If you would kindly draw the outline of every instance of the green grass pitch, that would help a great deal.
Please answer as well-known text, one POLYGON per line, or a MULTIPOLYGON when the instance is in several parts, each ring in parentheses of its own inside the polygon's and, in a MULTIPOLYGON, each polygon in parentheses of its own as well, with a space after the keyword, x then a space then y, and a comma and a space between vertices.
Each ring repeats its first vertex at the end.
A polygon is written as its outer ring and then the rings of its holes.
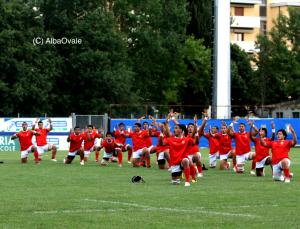
MULTIPOLYGON (((84 166, 80 166, 78 158, 70 165, 64 165, 62 160, 67 152, 58 152, 58 162, 49 161, 49 154, 44 156, 42 163, 38 165, 33 164, 33 155, 30 155, 30 162, 24 165, 20 164, 18 152, 0 153, 0 159, 5 163, 0 165, 0 228, 144 228, 267 228, 298 228, 300 223, 300 149, 293 149, 290 154, 292 160, 291 171, 295 174, 290 184, 272 181, 270 167, 266 171, 266 176, 257 178, 249 175, 250 161, 247 165, 247 170, 245 174, 234 174, 232 170, 228 171, 221 171, 217 169, 210 169, 204 172, 204 177, 190 187, 170 185, 170 172, 158 170, 153 158, 151 169, 141 168, 132 168, 127 162, 123 164, 123 168, 119 168, 115 162, 106 167, 101 167, 94 162, 94 155, 92 154, 89 162, 84 166), (131 184, 132 175, 142 175, 147 183, 139 184, 131 184)), ((207 166, 208 150, 202 150, 203 160, 207 166)), ((127 160, 127 153, 123 159, 127 160)))

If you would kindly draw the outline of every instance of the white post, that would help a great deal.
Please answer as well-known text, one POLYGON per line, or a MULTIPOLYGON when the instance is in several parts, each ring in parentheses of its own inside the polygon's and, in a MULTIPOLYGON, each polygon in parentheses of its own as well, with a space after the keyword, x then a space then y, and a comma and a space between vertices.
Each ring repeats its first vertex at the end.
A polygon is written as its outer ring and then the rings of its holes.
POLYGON ((230 0, 215 0, 215 31, 214 54, 214 71, 213 104, 215 112, 215 118, 220 119, 231 119, 231 77, 230 70, 231 66, 230 55, 230 0))

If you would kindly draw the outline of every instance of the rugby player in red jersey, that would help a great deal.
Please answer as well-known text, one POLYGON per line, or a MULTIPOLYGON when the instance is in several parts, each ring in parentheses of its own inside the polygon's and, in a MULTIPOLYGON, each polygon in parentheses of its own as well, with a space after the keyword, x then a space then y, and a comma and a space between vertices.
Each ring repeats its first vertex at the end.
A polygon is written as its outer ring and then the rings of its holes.
POLYGON ((93 132, 95 132, 95 133, 100 135, 102 137, 98 138, 95 138, 94 144, 95 152, 95 161, 98 162, 99 160, 100 151, 100 147, 102 143, 103 139, 103 130, 101 129, 97 130, 97 129, 94 125, 93 127, 93 132))
MULTIPOLYGON (((168 145, 169 147, 170 161, 171 170, 172 184, 179 184, 180 182, 180 177, 182 173, 182 169, 184 171, 185 179, 185 186, 190 186, 190 161, 188 158, 188 151, 187 149, 188 145, 194 143, 194 141, 189 138, 186 137, 188 133, 185 125, 179 124, 175 124, 174 129, 174 134, 172 137, 169 133, 168 136, 171 136, 164 139, 164 135, 162 132, 159 139, 160 142, 161 140, 162 145, 168 145)), ((170 132, 168 125, 164 125, 168 133, 170 132)))
POLYGON ((216 137, 217 132, 218 134, 219 129, 217 126, 213 126, 213 127, 209 129, 209 133, 205 133, 204 136, 205 137, 208 139, 210 152, 209 153, 209 160, 210 168, 215 168, 217 163, 217 159, 219 158, 219 141, 216 137))
POLYGON ((100 146, 96 146, 95 144, 95 140, 96 138, 100 138, 103 136, 97 132, 93 130, 93 125, 89 125, 87 126, 87 130, 88 131, 84 132, 83 138, 84 142, 84 162, 83 160, 82 164, 88 160, 89 156, 92 151, 100 151, 100 146))
POLYGON ((127 151, 128 153, 127 162, 130 163, 131 163, 132 151, 132 146, 131 148, 130 144, 126 144, 126 135, 128 135, 128 131, 126 130, 125 129, 125 124, 121 122, 118 126, 120 128, 114 131, 115 142, 122 144, 122 149, 121 147, 122 152, 123 152, 127 151))
POLYGON ((126 135, 126 137, 130 137, 132 138, 133 148, 133 157, 132 155, 133 161, 133 167, 138 167, 140 166, 141 158, 145 158, 146 162, 146 167, 149 168, 151 167, 150 162, 150 153, 146 145, 146 140, 151 134, 151 130, 141 130, 141 124, 138 122, 137 121, 134 125, 134 130, 130 132, 126 135))
POLYGON ((273 177, 274 180, 279 181, 283 181, 287 183, 290 183, 290 176, 291 178, 290 170, 290 166, 291 162, 289 156, 290 149, 296 145, 297 143, 297 137, 295 131, 291 125, 288 126, 290 132, 292 133, 292 140, 286 140, 287 134, 285 130, 281 129, 277 131, 277 140, 275 141, 271 141, 267 142, 262 138, 260 138, 260 141, 261 145, 266 147, 271 148, 272 154, 273 177))
MULTIPOLYGON (((82 145, 85 135, 85 133, 81 133, 80 127, 79 126, 75 126, 74 128, 74 132, 71 128, 70 133, 67 139, 67 142, 70 142, 70 145, 68 154, 64 161, 65 164, 71 164, 76 155, 79 155, 80 157, 80 164, 83 165, 84 165, 84 151, 82 145)), ((89 135, 88 132, 87 134, 89 135)))
POLYGON ((216 133, 215 136, 218 139, 219 143, 219 148, 220 166, 220 170, 226 170, 230 168, 230 163, 227 161, 229 157, 234 159, 234 150, 232 147, 232 137, 228 135, 228 130, 227 126, 225 122, 222 122, 221 131, 221 133, 216 133))
POLYGON ((117 154, 118 160, 118 166, 121 167, 122 167, 122 162, 123 158, 122 151, 121 149, 123 145, 119 143, 117 143, 113 137, 113 135, 110 131, 106 133, 106 137, 103 141, 101 147, 102 148, 104 149, 104 154, 101 163, 102 166, 106 166, 111 158, 113 157, 114 152, 118 153, 117 154))
POLYGON ((236 166, 234 167, 234 171, 238 173, 244 173, 244 171, 245 161, 249 160, 253 160, 255 156, 255 152, 251 152, 250 143, 250 132, 246 132, 246 127, 244 123, 240 123, 239 126, 239 132, 234 132, 233 128, 233 124, 231 124, 228 134, 235 139, 236 145, 235 153, 236 155, 236 166))
POLYGON ((251 136, 251 140, 254 142, 255 146, 255 162, 256 176, 265 176, 264 169, 266 165, 271 165, 271 157, 269 153, 269 148, 266 147, 261 145, 260 140, 262 138, 263 138, 265 142, 269 143, 269 142, 274 140, 275 136, 275 126, 273 122, 272 121, 271 127, 272 125, 272 136, 271 138, 267 138, 267 129, 265 128, 260 128, 259 130, 253 125, 252 124, 250 130, 251 136), (260 137, 255 137, 258 132, 259 136, 260 137))
POLYGON ((52 155, 51 160, 55 162, 57 161, 56 158, 57 149, 55 145, 49 144, 47 141, 47 136, 49 132, 53 129, 53 126, 50 118, 48 119, 49 127, 50 128, 45 128, 43 127, 43 123, 41 120, 37 119, 35 123, 32 127, 32 130, 35 130, 40 135, 36 135, 36 140, 37 150, 39 154, 39 156, 43 155, 46 152, 52 150, 52 155), (36 129, 36 125, 38 126, 36 129))
POLYGON ((11 137, 12 140, 19 138, 20 145, 21 151, 21 163, 27 163, 28 159, 28 154, 33 151, 35 163, 38 164, 39 164, 39 158, 37 148, 33 145, 32 140, 33 135, 40 135, 36 131, 28 130, 28 124, 25 122, 23 122, 22 125, 22 130, 11 137))

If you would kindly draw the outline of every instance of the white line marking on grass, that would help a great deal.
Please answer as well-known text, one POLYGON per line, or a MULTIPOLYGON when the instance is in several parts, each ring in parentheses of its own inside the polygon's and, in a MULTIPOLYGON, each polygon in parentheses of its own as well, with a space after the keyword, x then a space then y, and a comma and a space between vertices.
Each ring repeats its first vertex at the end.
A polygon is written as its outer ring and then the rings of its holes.
POLYGON ((255 215, 248 214, 230 213, 221 212, 206 210, 198 210, 201 208, 197 208, 197 210, 193 209, 173 208, 160 207, 156 207, 134 203, 116 201, 98 200, 92 199, 84 199, 84 201, 95 202, 106 203, 118 205, 129 206, 142 208, 142 210, 147 211, 162 211, 179 212, 196 213, 212 215, 232 216, 237 217, 235 216, 255 218, 259 218, 259 216, 255 215))
POLYGON ((59 210, 43 211, 35 211, 32 213, 37 214, 60 214, 65 213, 65 214, 82 213, 86 213, 103 212, 114 212, 125 211, 122 209, 80 209, 70 210, 66 209, 68 210, 59 210))

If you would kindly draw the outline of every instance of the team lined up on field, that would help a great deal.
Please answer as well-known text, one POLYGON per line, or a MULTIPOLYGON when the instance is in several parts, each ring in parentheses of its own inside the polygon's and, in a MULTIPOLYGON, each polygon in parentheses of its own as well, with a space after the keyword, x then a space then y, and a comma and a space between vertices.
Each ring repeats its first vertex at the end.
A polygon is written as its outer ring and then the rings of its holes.
MULTIPOLYGON (((70 133, 67 139, 70 144, 69 152, 64 161, 65 164, 71 164, 76 155, 80 155, 80 164, 84 165, 92 151, 95 151, 95 158, 98 163, 99 157, 99 151, 103 148, 103 157, 99 165, 105 166, 116 154, 119 167, 122 167, 123 157, 123 152, 128 151, 128 163, 131 163, 131 156, 133 167, 143 166, 151 168, 150 159, 151 154, 156 154, 157 164, 160 169, 167 169, 171 172, 172 184, 179 184, 183 171, 185 179, 185 186, 190 186, 190 176, 194 184, 198 178, 203 176, 202 169, 201 155, 199 147, 199 139, 203 136, 208 139, 210 150, 209 154, 210 168, 216 167, 217 159, 220 159, 220 170, 230 169, 230 164, 227 159, 232 158, 233 170, 237 173, 244 173, 244 168, 246 160, 252 160, 252 169, 251 173, 260 176, 264 176, 264 166, 271 165, 274 180, 289 182, 291 177, 290 170, 290 160, 288 155, 291 147, 295 146, 297 142, 296 133, 290 124, 289 129, 293 137, 291 141, 286 140, 287 134, 285 130, 281 129, 277 131, 277 140, 275 140, 275 126, 272 122, 272 137, 267 139, 267 129, 263 128, 257 129, 253 122, 249 121, 250 131, 246 133, 246 127, 244 123, 240 123, 238 132, 234 132, 234 121, 228 126, 223 121, 220 133, 217 126, 210 128, 208 133, 203 132, 207 122, 205 115, 199 128, 198 121, 195 116, 194 123, 190 123, 186 126, 178 122, 171 112, 164 123, 159 123, 151 116, 152 122, 150 126, 148 122, 141 123, 141 118, 134 125, 133 131, 126 131, 124 123, 120 123, 117 130, 112 133, 107 131, 104 141, 100 142, 103 137, 92 125, 88 126, 87 130, 82 132, 79 127, 75 127, 70 133), (158 142, 156 146, 152 146, 152 137, 158 137, 158 142), (251 152, 250 140, 254 141, 255 147, 255 152, 251 152), (133 147, 125 143, 127 138, 132 138, 133 147), (173 133, 171 133, 169 122, 171 121, 175 123, 173 133), (234 139, 236 144, 235 150, 232 146, 232 139, 234 139), (270 148, 272 153, 272 159, 269 153, 270 148)), ((21 162, 26 164, 29 152, 33 152, 35 162, 40 163, 40 156, 47 151, 52 150, 52 160, 56 162, 56 147, 47 143, 47 133, 52 130, 51 120, 49 119, 50 128, 43 128, 43 121, 38 121, 33 125, 32 130, 28 130, 27 123, 23 122, 21 131, 12 136, 12 139, 19 138, 21 149, 21 162), (32 136, 36 135, 36 147, 32 143, 32 136)))

